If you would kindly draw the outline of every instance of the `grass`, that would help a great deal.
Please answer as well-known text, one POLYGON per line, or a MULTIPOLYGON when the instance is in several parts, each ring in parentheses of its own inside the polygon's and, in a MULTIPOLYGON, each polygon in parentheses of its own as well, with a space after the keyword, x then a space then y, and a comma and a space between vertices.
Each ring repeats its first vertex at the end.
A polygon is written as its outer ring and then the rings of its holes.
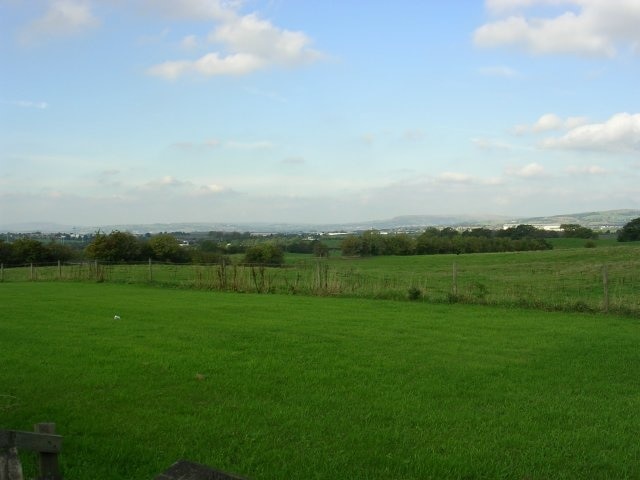
POLYGON ((93 263, 47 267, 4 269, 1 278, 6 282, 32 280, 54 280, 63 279, 131 283, 152 283, 179 287, 241 292, 275 293, 391 299, 397 300, 415 298, 414 292, 420 291, 419 299, 430 303, 457 302, 574 311, 609 311, 614 313, 640 315, 640 243, 608 245, 609 240, 600 240, 597 248, 571 247, 571 239, 557 239, 564 241, 564 247, 549 251, 456 255, 355 258, 333 257, 321 260, 299 255, 288 256, 285 268, 256 268, 228 265, 223 269, 217 265, 177 265, 171 264, 137 265, 99 265, 97 272, 93 263), (608 296, 606 301, 603 275, 605 265, 608 279, 608 296))
POLYGON ((3 314, 0 323, 0 427, 28 430, 39 421, 55 421, 64 439, 62 466, 66 478, 119 479, 149 479, 183 457, 258 480, 291 478, 408 479, 479 478, 638 478, 640 474, 640 445, 637 440, 640 405, 640 326, 634 318, 460 305, 443 305, 359 299, 216 293, 202 291, 161 289, 136 285, 50 282, 7 282, 0 285, 3 314))

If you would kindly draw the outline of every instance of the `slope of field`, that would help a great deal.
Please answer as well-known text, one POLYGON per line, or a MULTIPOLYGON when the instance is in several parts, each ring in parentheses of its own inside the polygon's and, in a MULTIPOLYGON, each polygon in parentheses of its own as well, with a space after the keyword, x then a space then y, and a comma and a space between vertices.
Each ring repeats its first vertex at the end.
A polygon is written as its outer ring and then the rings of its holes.
POLYGON ((0 426, 28 431, 36 421, 54 421, 64 438, 62 466, 66 478, 117 479, 149 479, 179 458, 186 458, 259 480, 318 478, 372 479, 513 478, 638 478, 640 474, 640 444, 637 440, 640 404, 640 326, 635 319, 610 316, 542 312, 481 306, 447 305, 354 299, 218 293, 130 285, 52 282, 0 284, 0 353, 0 426))

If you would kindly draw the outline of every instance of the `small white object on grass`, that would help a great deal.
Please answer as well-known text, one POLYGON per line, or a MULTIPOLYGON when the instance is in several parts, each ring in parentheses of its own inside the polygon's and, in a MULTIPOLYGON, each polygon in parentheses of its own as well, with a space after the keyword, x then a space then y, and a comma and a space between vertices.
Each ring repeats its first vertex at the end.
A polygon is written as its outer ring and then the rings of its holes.
POLYGON ((114 320, 119 320, 121 319, 119 315, 115 315, 114 318, 114 320))

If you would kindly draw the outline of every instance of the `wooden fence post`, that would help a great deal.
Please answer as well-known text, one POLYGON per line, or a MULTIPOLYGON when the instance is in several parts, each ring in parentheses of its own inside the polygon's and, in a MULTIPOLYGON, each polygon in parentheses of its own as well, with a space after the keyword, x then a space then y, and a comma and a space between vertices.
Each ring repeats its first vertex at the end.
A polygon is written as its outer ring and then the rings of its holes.
POLYGON ((30 280, 33 281, 34 279, 34 266, 32 262, 30 265, 30 280))
MULTIPOLYGON (((43 452, 38 452, 40 475, 37 480, 63 480, 59 470, 58 453, 43 452)), ((36 433, 55 434, 55 423, 39 423, 34 426, 36 433)))
POLYGON ((454 297, 458 295, 457 274, 457 266, 456 262, 453 263, 452 274, 452 292, 454 297))
POLYGON ((3 282, 4 280, 4 263, 1 263, 0 266, 0 282, 3 282))
POLYGON ((148 259, 149 271, 149 282, 152 282, 153 280, 152 262, 152 259, 150 258, 148 259))
POLYGON ((608 313, 609 309, 609 289, 608 272, 608 268, 607 264, 603 264, 603 291, 604 289, 603 307, 604 313, 608 313))
POLYGON ((17 448, 13 446, 5 450, 0 452, 0 480, 23 480, 23 472, 17 448))
POLYGON ((62 276, 62 267, 61 262, 62 261, 58 260, 58 280, 61 280, 62 276))

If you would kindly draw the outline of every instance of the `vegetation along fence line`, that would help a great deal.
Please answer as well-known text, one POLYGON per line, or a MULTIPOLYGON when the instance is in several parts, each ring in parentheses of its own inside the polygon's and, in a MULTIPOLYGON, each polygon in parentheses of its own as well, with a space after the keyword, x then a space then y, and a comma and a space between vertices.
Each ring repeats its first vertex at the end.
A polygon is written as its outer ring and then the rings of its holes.
POLYGON ((554 310, 607 312, 630 314, 640 314, 640 261, 612 259, 610 263, 579 262, 567 261, 542 263, 525 259, 516 263, 497 260, 493 263, 466 260, 456 255, 444 256, 431 262, 409 263, 406 258, 357 260, 331 259, 302 260, 284 267, 273 267, 230 263, 208 264, 183 264, 152 262, 135 263, 81 262, 59 262, 48 264, 0 265, 0 281, 86 281, 128 283, 152 283, 156 285, 234 292, 340 296, 434 302, 466 303, 519 306, 554 310))

